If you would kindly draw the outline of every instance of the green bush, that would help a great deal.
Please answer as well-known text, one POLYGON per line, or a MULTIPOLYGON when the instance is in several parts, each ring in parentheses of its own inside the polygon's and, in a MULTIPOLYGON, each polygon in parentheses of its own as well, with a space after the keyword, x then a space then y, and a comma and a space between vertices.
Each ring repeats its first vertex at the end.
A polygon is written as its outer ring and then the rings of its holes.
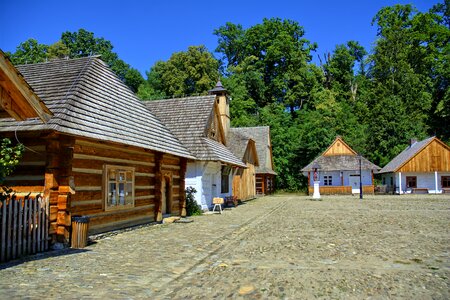
POLYGON ((191 187, 187 187, 185 190, 186 196, 186 208, 187 216, 200 215, 202 214, 202 211, 196 201, 194 196, 196 192, 197 192, 195 188, 191 187))
POLYGON ((12 173, 16 165, 18 164, 24 150, 24 145, 20 144, 13 146, 11 141, 7 138, 3 138, 0 143, 0 200, 5 200, 12 191, 9 187, 5 186, 4 183, 6 177, 12 173))

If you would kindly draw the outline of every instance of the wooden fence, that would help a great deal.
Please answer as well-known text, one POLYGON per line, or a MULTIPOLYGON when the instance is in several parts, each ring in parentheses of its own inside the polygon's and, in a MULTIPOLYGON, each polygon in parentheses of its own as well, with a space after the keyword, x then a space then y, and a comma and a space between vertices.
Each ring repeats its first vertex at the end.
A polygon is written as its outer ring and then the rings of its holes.
MULTIPOLYGON (((344 194, 351 195, 352 193, 352 187, 350 186, 320 186, 320 194, 325 195, 333 195, 344 194)), ((363 188, 363 194, 374 194, 374 186, 372 185, 364 185, 363 188)), ((312 195, 314 191, 314 187, 309 185, 308 190, 309 195, 312 195)))
POLYGON ((42 252, 48 250, 48 234, 49 222, 48 215, 49 211, 48 204, 40 195, 33 197, 20 197, 13 196, 6 200, 0 202, 0 262, 5 262, 26 255, 42 252))

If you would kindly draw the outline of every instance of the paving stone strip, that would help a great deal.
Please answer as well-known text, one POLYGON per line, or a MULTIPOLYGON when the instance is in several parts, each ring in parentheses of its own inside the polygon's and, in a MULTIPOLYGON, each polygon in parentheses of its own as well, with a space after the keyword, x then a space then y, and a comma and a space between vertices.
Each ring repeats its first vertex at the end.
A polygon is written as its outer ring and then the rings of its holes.
POLYGON ((312 201, 308 196, 278 195, 257 199, 218 214, 193 217, 193 223, 146 226, 104 237, 82 250, 67 250, 40 255, 0 266, 0 299, 260 299, 398 299, 450 299, 450 195, 402 196, 365 196, 364 201, 359 201, 357 197, 323 197, 322 201, 312 201))

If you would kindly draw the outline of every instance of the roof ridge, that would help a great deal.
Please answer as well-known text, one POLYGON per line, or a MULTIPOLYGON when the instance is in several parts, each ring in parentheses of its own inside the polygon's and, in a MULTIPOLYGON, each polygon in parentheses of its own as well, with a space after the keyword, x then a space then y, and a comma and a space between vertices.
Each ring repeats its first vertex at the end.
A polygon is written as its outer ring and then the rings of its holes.
POLYGON ((155 99, 142 99, 143 102, 154 102, 173 101, 177 101, 193 99, 198 98, 215 98, 215 95, 201 95, 197 96, 192 96, 182 97, 176 98, 172 96, 171 98, 155 99))
POLYGON ((72 58, 57 58, 49 60, 43 61, 44 62, 30 63, 21 64, 13 65, 16 67, 26 66, 35 65, 42 65, 47 64, 64 61, 69 61, 84 60, 94 58, 99 58, 102 56, 100 55, 91 55, 87 56, 72 58))
MULTIPOLYGON (((77 83, 79 83, 81 79, 86 73, 88 68, 86 67, 92 65, 92 56, 89 56, 83 67, 70 87, 67 91, 62 100, 63 102, 64 107, 63 108, 60 112, 60 114, 67 116, 70 110, 70 107, 74 106, 76 100, 72 98, 75 94, 76 91, 80 89, 80 85, 77 83), (69 97, 71 98, 69 101, 69 97)), ((96 57, 94 57, 94 59, 99 59, 96 57)), ((57 126, 58 126, 59 129, 59 123, 57 126)), ((75 60, 74 58, 72 61, 75 60)), ((87 57, 82 57, 85 58, 87 57)), ((65 60, 68 61, 70 60, 65 60)))

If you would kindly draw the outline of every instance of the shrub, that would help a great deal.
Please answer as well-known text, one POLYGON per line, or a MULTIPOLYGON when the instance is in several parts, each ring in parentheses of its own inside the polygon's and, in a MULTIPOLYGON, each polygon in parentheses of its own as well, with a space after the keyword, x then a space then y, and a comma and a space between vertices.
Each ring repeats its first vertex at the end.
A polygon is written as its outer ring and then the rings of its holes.
POLYGON ((186 208, 187 216, 197 215, 201 215, 202 213, 202 211, 197 203, 195 199, 195 193, 197 192, 195 188, 191 187, 187 187, 185 190, 186 194, 186 208))

